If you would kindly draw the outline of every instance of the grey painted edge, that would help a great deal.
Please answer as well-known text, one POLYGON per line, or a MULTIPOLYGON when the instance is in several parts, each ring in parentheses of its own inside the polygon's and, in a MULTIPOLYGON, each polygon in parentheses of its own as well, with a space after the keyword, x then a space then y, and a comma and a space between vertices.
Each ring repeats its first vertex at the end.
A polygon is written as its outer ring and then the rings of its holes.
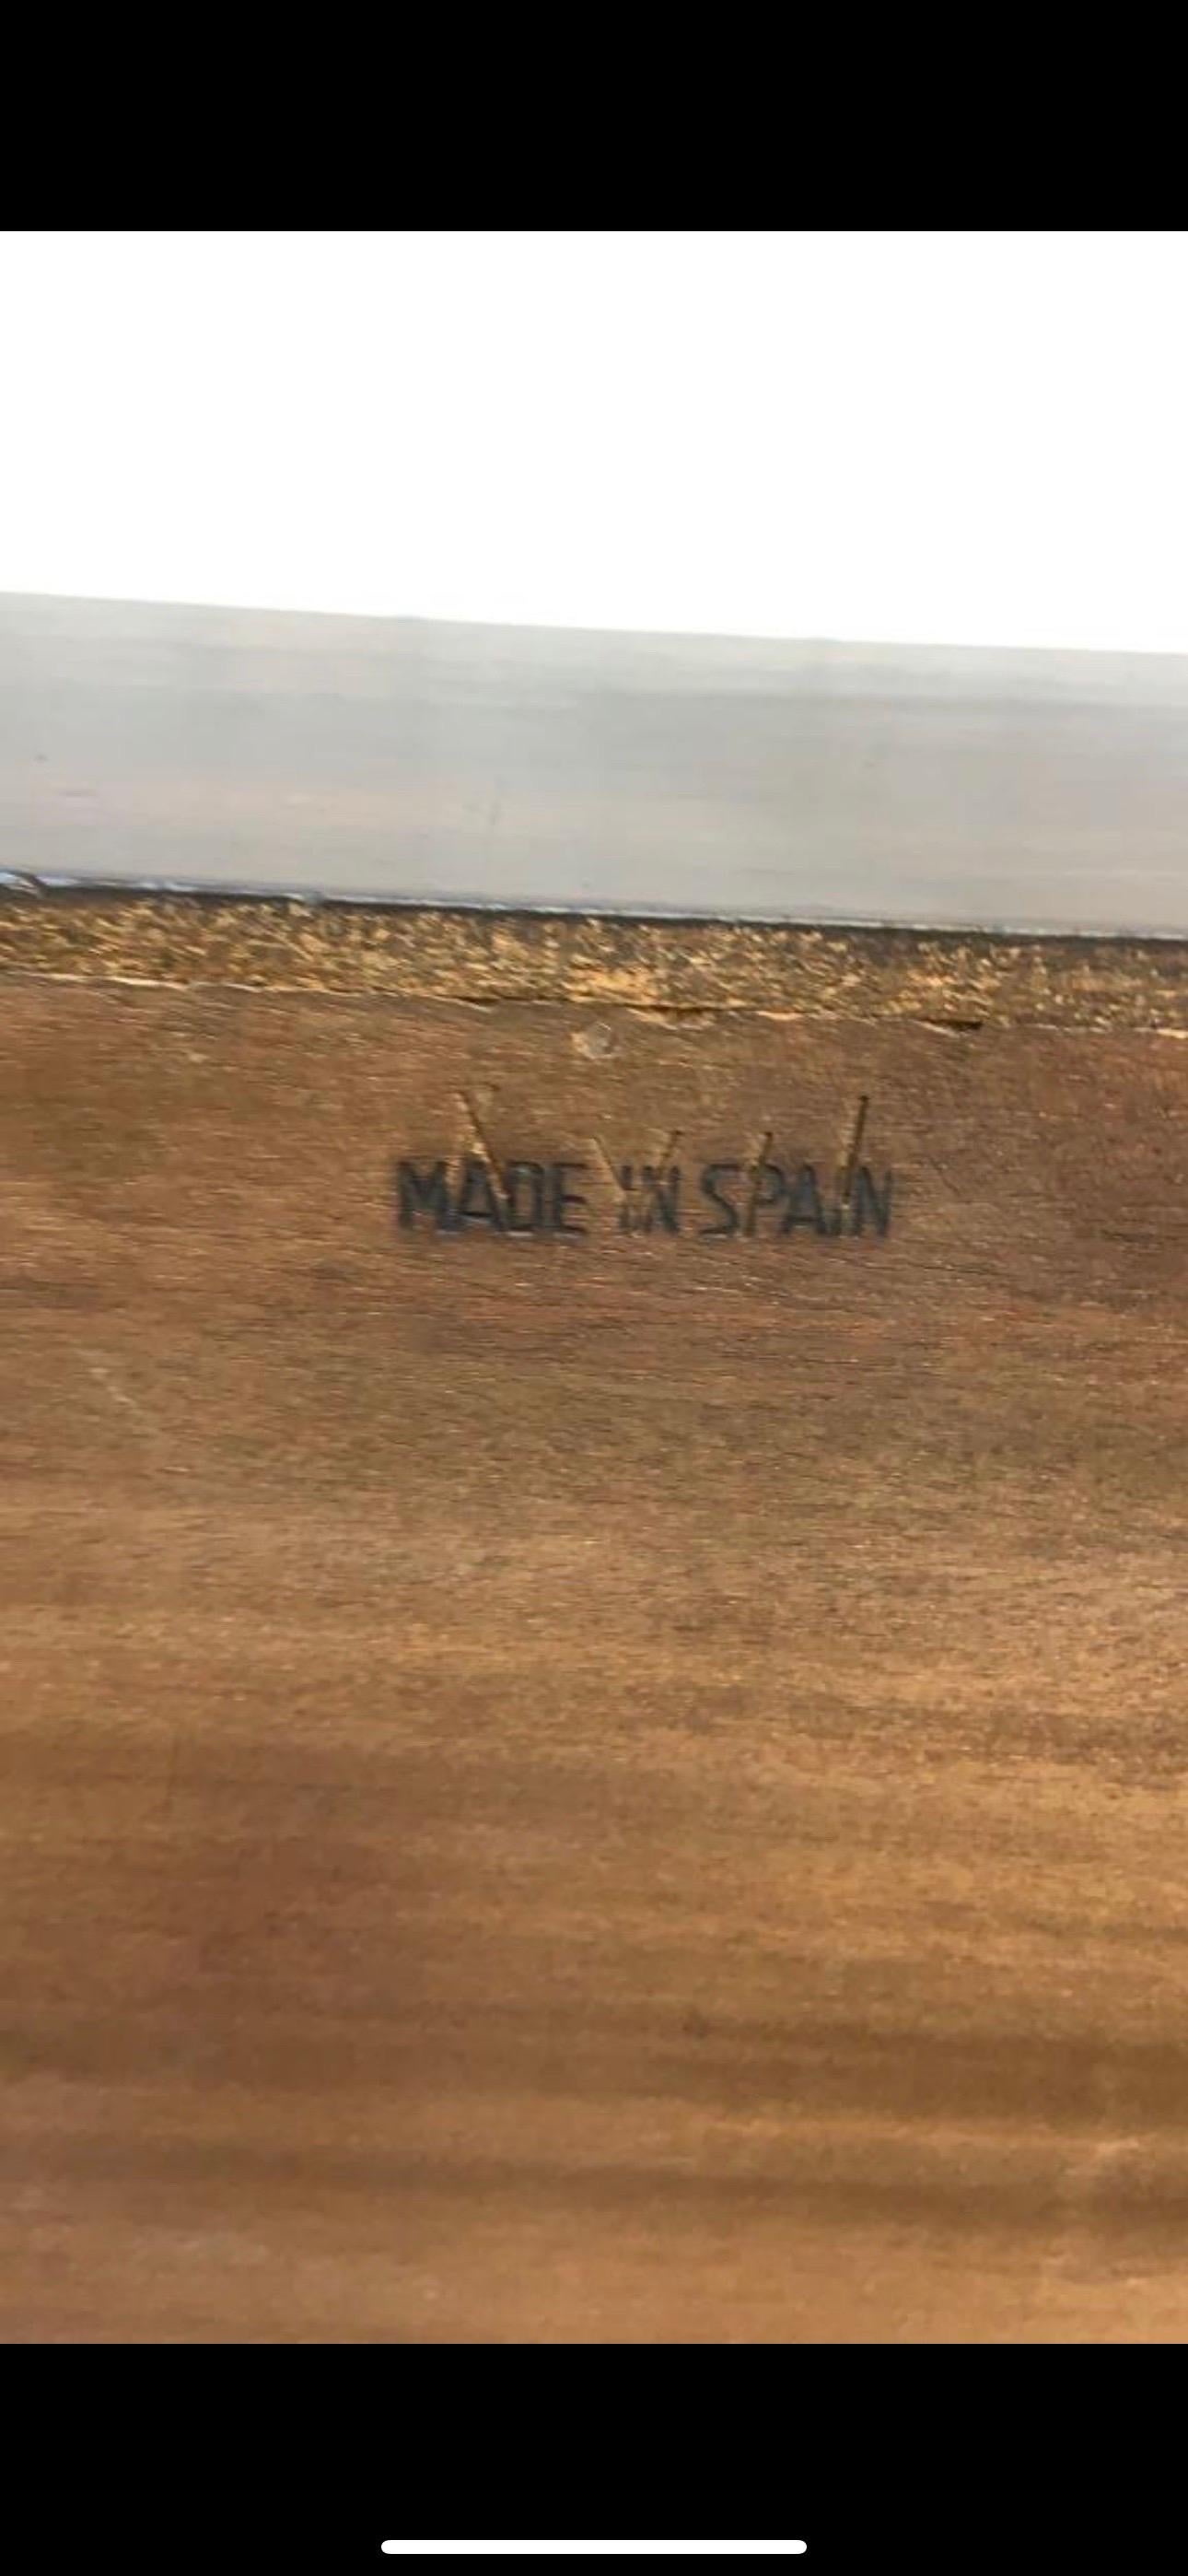
POLYGON ((1188 934, 1188 657, 797 643, 476 626, 0 596, 0 884, 14 890, 100 888, 458 910, 1036 936, 1177 940, 1188 934))

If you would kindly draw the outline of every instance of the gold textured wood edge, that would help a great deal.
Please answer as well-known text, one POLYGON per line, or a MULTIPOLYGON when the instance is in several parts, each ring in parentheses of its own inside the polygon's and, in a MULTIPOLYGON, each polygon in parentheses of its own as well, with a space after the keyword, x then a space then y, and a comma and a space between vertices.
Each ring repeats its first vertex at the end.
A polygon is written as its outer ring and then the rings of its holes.
POLYGON ((0 975, 76 981, 418 997, 458 1002, 595 1003, 668 1011, 745 1011, 777 1016, 911 1020, 934 1026, 1028 1025, 1188 1034, 1188 941, 960 933, 497 911, 140 891, 52 889, 18 881, 0 890, 0 975))

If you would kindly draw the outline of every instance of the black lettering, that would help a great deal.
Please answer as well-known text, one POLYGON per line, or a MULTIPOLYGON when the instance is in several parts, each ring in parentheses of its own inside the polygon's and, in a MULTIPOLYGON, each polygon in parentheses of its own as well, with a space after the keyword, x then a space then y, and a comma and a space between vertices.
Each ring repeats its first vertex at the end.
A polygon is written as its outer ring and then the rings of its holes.
POLYGON ((892 1199, 892 1173, 886 1173, 881 1194, 868 1167, 863 1164, 857 1172, 852 1201, 852 1232, 857 1235, 863 1232, 865 1218, 868 1212, 873 1219, 877 1234, 884 1238, 889 1231, 892 1199))
POLYGON ((502 1232, 504 1223, 487 1164, 481 1157, 469 1156, 465 1160, 455 1208, 456 1225, 464 1229, 468 1223, 482 1223, 502 1232))
MULTIPOLYGON (((591 1232, 590 1202, 580 1186, 592 1166, 572 1158, 547 1163, 524 1157, 498 1163, 481 1153, 449 1158, 394 1158, 396 1223, 410 1229, 421 1220, 442 1234, 478 1227, 514 1237, 586 1236, 591 1232)), ((767 1135, 762 1137, 759 1161, 716 1160, 695 1168, 693 1178, 708 1221, 701 1225, 691 1211, 690 1230, 708 1239, 752 1238, 763 1231, 760 1221, 765 1211, 773 1220, 768 1232, 785 1237, 803 1229, 819 1236, 889 1234, 892 1214, 892 1172, 877 1179, 869 1165, 850 1160, 824 1206, 816 1168, 807 1161, 794 1170, 766 1159, 767 1135)), ((620 1192, 616 1223, 624 1233, 679 1235, 683 1231, 684 1174, 680 1165, 626 1162, 615 1170, 620 1192)))
POLYGON ((702 1226, 698 1232, 704 1237, 732 1236, 738 1231, 739 1219, 737 1207, 717 1186, 719 1177, 738 1177, 743 1167, 736 1162, 718 1162, 707 1165, 702 1171, 700 1185, 702 1193, 721 1213, 727 1222, 702 1226))
POLYGON ((653 1231, 658 1221, 660 1229, 674 1235, 680 1232, 680 1169, 672 1166, 663 1175, 650 1165, 643 1165, 642 1184, 646 1195, 641 1230, 646 1233, 653 1231))
POLYGON ((766 1162, 751 1167, 752 1184, 749 1192, 742 1230, 747 1237, 754 1237, 757 1217, 761 1211, 777 1206, 786 1193, 785 1175, 781 1167, 766 1162))
POLYGON ((569 1222, 565 1210, 572 1208, 586 1209, 587 1201, 581 1194, 567 1190, 565 1183, 566 1174, 584 1175, 588 1168, 586 1162, 567 1161, 555 1163, 549 1167, 549 1208, 551 1225, 555 1233, 573 1236, 583 1236, 589 1231, 583 1222, 569 1222))
POLYGON ((414 1161, 402 1159, 397 1166, 398 1200, 398 1224, 403 1228, 412 1227, 419 1212, 431 1216, 439 1230, 452 1230, 454 1222, 450 1209, 445 1160, 437 1160, 428 1172, 423 1172, 414 1161))
POLYGON ((802 1166, 788 1192, 788 1203, 780 1230, 783 1235, 795 1229, 798 1225, 804 1225, 822 1235, 828 1230, 821 1202, 814 1168, 807 1164, 802 1166))
POLYGON ((534 1161, 515 1161, 507 1164, 504 1169, 507 1231, 514 1235, 529 1235, 543 1232, 545 1222, 545 1173, 543 1165, 534 1161), (528 1196, 528 1214, 524 1212, 524 1194, 528 1196))

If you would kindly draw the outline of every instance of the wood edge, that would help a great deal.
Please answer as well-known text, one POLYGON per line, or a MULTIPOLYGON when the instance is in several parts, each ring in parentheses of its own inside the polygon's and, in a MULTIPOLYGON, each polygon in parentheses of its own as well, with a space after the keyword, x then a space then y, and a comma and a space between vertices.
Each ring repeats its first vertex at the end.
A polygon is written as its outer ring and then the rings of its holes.
POLYGON ((1188 1034, 1188 940, 835 927, 304 900, 300 898, 103 888, 56 888, 18 879, 0 888, 0 978, 425 999, 471 1003, 582 1004, 676 1013, 747 1011, 771 1016, 910 1020, 952 1028, 1024 1024, 1188 1034))

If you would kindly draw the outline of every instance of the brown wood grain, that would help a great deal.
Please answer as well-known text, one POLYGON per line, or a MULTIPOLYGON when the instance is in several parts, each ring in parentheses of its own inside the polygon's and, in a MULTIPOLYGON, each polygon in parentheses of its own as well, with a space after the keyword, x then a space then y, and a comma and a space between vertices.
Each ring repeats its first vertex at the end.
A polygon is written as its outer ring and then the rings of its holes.
POLYGON ((0 2329, 13 2339, 1180 2339, 1188 2321, 1188 1619, 1188 1058, 1181 1037, 1120 1000, 1114 1024, 939 1026, 920 1000, 895 1016, 571 1000, 264 989, 91 980, 14 971, 0 994, 3 2190, 0 2329), (616 1230, 611 1171, 632 1154, 843 1164, 860 1099, 870 1166, 895 1171, 888 1236, 627 1237, 616 1230), (394 1224, 393 1157, 479 1153, 584 1159, 592 1231, 579 1241, 455 1238, 394 1224))

